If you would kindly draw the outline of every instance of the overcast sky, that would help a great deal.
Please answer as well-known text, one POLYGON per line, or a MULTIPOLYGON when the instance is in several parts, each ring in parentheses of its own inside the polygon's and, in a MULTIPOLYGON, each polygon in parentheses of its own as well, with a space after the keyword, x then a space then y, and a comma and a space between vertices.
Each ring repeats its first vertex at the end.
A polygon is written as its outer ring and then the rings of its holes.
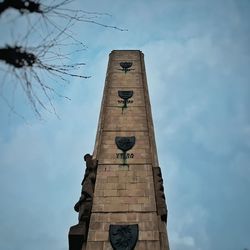
MULTIPOLYGON (((70 226, 77 223, 77 215, 72 208, 79 197, 84 169, 83 155, 93 151, 102 94, 109 53, 115 49, 140 49, 144 54, 160 164, 162 168, 169 212, 168 228, 171 250, 237 250, 250 249, 250 113, 250 0, 164 0, 104 1, 90 0, 75 3, 75 8, 113 14, 100 18, 101 22, 129 29, 125 32, 82 23, 73 28, 76 36, 89 47, 85 52, 72 55, 74 60, 84 61, 87 65, 82 69, 84 74, 93 76, 88 79, 72 79, 70 84, 60 89, 60 93, 71 97, 71 102, 61 98, 54 98, 54 105, 60 118, 42 110, 43 120, 39 120, 30 109, 30 106, 17 84, 15 98, 15 109, 26 118, 23 120, 8 109, 4 101, 0 98, 0 194, 1 199, 0 212, 0 250, 68 250, 67 234, 70 226)), ((0 45, 5 44, 7 25, 0 25, 0 45)), ((1 93, 10 98, 8 86, 13 89, 14 81, 9 81, 1 93)), ((0 75, 2 85, 3 71, 0 75)))

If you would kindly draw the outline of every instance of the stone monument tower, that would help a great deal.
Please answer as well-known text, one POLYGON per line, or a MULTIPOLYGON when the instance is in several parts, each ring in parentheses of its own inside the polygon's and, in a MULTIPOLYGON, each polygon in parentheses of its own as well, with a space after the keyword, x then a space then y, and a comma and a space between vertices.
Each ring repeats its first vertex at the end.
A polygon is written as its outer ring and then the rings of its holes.
POLYGON ((110 53, 102 102, 96 139, 93 155, 88 154, 84 156, 86 167, 80 199, 75 205, 75 209, 79 214, 79 223, 71 227, 69 233, 69 250, 133 250, 169 250, 168 240, 166 228, 167 214, 161 171, 158 161, 150 103, 147 84, 143 53, 138 50, 115 50, 110 53))

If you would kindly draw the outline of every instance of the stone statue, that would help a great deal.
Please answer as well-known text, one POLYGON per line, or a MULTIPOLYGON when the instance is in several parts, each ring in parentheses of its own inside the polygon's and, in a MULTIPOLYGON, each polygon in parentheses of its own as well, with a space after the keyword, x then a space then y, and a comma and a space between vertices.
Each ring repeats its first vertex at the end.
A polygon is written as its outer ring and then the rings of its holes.
POLYGON ((97 171, 98 161, 92 159, 92 155, 87 154, 83 157, 86 163, 85 175, 81 184, 82 186, 81 195, 78 202, 74 206, 75 211, 79 213, 78 219, 79 223, 75 225, 70 228, 69 237, 69 250, 81 250, 87 239, 90 218, 93 201, 93 197, 96 178, 97 171))
POLYGON ((85 217, 85 213, 87 213, 92 206, 92 204, 94 189, 96 179, 97 161, 98 160, 93 160, 91 154, 87 154, 83 157, 86 162, 86 168, 84 177, 82 183, 81 182, 82 188, 81 195, 79 201, 75 204, 74 208, 76 212, 79 212, 79 221, 86 220, 81 216, 85 217))
POLYGON ((165 199, 163 183, 162 175, 160 167, 153 167, 153 173, 155 190, 157 210, 158 215, 160 215, 162 221, 166 222, 167 220, 167 216, 168 210, 167 212, 167 207, 165 199))

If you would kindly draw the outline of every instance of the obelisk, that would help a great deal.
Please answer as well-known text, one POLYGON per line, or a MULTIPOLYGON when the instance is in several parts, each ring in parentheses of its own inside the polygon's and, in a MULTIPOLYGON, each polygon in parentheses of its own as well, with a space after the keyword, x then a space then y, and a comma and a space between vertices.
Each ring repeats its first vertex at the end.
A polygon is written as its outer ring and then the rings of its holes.
POLYGON ((79 200, 75 205, 75 209, 79 214, 79 223, 69 229, 69 250, 106 250, 110 249, 125 250, 133 249, 140 250, 169 250, 166 226, 167 220, 167 210, 160 167, 158 161, 151 110, 146 75, 143 52, 136 50, 115 50, 110 53, 98 126, 93 155, 85 154, 86 168, 82 184, 82 189, 79 200))

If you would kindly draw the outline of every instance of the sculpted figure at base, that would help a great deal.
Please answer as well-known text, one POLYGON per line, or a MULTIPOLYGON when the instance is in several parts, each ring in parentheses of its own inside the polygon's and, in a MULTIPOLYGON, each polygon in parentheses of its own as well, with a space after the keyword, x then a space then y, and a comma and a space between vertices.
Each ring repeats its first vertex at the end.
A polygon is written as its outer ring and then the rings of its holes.
POLYGON ((83 157, 86 162, 86 168, 84 177, 82 183, 81 182, 82 188, 81 195, 79 201, 75 204, 74 208, 76 212, 79 212, 79 221, 84 221, 85 219, 81 217, 85 215, 84 210, 86 213, 89 209, 90 202, 92 207, 92 204, 94 189, 96 179, 97 161, 98 160, 93 160, 91 154, 87 154, 83 157))
POLYGON ((165 199, 163 183, 162 175, 160 167, 154 167, 153 170, 154 184, 155 186, 157 211, 158 215, 160 215, 162 221, 166 222, 167 220, 167 207, 165 199))
POLYGON ((81 184, 82 186, 81 195, 78 202, 74 206, 75 211, 79 213, 78 219, 80 223, 70 228, 69 237, 69 250, 82 250, 82 245, 86 242, 87 238, 89 223, 91 212, 93 201, 93 197, 97 171, 98 161, 91 156, 93 155, 87 154, 83 157, 86 163, 86 167, 84 176, 83 180, 81 184))

